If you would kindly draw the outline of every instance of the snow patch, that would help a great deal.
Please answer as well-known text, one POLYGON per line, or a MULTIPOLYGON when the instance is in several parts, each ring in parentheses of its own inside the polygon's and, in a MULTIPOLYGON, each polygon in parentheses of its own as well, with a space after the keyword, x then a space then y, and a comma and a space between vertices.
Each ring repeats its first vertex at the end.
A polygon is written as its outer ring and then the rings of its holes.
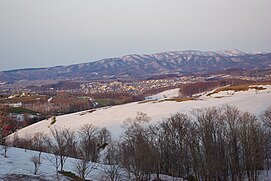
POLYGON ((178 87, 177 89, 173 89, 165 91, 162 92, 155 95, 149 96, 144 99, 148 100, 158 100, 169 99, 179 97, 179 93, 180 89, 178 87))

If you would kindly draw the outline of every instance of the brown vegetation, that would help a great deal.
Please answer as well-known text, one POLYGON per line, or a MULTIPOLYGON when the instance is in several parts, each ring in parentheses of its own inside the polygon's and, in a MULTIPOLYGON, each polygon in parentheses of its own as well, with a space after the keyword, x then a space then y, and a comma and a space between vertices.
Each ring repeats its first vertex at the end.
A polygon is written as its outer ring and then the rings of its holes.
POLYGON ((243 85, 229 86, 219 88, 212 92, 208 94, 207 95, 207 96, 211 96, 213 94, 218 93, 222 91, 232 91, 236 92, 243 91, 248 91, 249 89, 253 89, 257 91, 263 90, 267 89, 259 86, 253 86, 250 84, 241 84, 243 85))
POLYGON ((158 102, 168 101, 172 101, 181 102, 192 100, 195 100, 195 98, 189 97, 185 97, 181 98, 177 98, 165 99, 158 102))
POLYGON ((226 80, 212 81, 200 82, 184 84, 180 86, 180 94, 184 97, 191 97, 192 95, 201 93, 205 92, 210 91, 218 87, 229 85, 238 85, 250 82, 252 82, 253 81, 248 81, 236 79, 224 79, 226 80))
POLYGON ((51 117, 53 115, 57 115, 70 113, 84 110, 88 109, 93 108, 93 106, 90 100, 82 98, 72 95, 62 93, 55 96, 53 96, 51 101, 48 101, 49 97, 44 101, 43 102, 39 101, 33 101, 29 103, 25 104, 23 104, 23 107, 40 113, 47 116, 47 117, 51 117))

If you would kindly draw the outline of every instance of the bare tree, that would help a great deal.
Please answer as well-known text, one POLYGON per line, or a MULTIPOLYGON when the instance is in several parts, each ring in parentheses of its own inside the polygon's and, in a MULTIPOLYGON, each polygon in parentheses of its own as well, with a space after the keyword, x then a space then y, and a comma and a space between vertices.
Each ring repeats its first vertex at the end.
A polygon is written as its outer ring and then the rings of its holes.
POLYGON ((2 144, 1 142, 2 146, 3 150, 4 148, 4 157, 7 157, 7 152, 10 147, 10 143, 5 136, 3 139, 2 137, 2 144))
POLYGON ((4 127, 7 122, 7 107, 3 105, 0 105, 0 142, 1 144, 5 136, 4 133, 5 129, 4 131, 4 127))
POLYGON ((194 110, 193 114, 194 114, 196 121, 196 130, 198 133, 200 137, 201 142, 199 142, 199 147, 201 150, 203 158, 204 169, 201 172, 202 177, 206 179, 207 180, 211 180, 215 178, 216 172, 215 174, 216 169, 214 168, 218 165, 215 161, 219 161, 216 154, 217 153, 216 146, 217 142, 216 137, 216 127, 215 127, 217 119, 217 109, 213 108, 209 108, 211 109, 195 110, 194 110))
POLYGON ((64 139, 65 140, 67 149, 66 150, 66 155, 70 157, 77 157, 77 149, 76 151, 77 143, 77 138, 75 132, 68 129, 64 129, 63 131, 62 129, 62 132, 64 139))
POLYGON ((264 129, 266 133, 265 142, 267 142, 263 145, 265 145, 265 159, 266 157, 265 166, 267 171, 267 175, 270 168, 271 162, 271 107, 270 105, 260 116, 260 118, 263 123, 264 129))
POLYGON ((229 173, 232 180, 243 180, 245 175, 244 168, 244 164, 242 157, 242 146, 240 143, 240 136, 242 120, 242 114, 238 108, 231 106, 226 105, 222 107, 223 111, 223 120, 226 124, 226 132, 225 137, 227 144, 226 150, 228 161, 229 173))
POLYGON ((159 150, 161 159, 164 161, 161 164, 161 169, 169 173, 174 176, 186 177, 189 175, 190 165, 190 161, 187 147, 189 142, 189 138, 190 120, 188 116, 183 114, 175 114, 169 118, 158 125, 158 145, 157 150, 159 150))
POLYGON ((83 125, 79 130, 79 146, 81 154, 82 154, 87 161, 89 161, 96 162, 98 158, 99 154, 99 147, 97 135, 98 133, 98 128, 97 128, 90 124, 85 124, 87 125, 83 125))
POLYGON ((98 180, 105 181, 118 181, 127 180, 127 176, 124 174, 125 172, 120 165, 117 165, 113 164, 111 165, 104 165, 101 169, 101 173, 99 177, 98 176, 98 180))
POLYGON ((79 159, 75 161, 75 171, 82 180, 86 180, 84 179, 88 177, 87 176, 94 170, 98 168, 97 167, 96 163, 95 163, 88 161, 84 158, 80 159, 79 159))
POLYGON ((262 113, 260 117, 261 117, 262 120, 265 124, 267 126, 270 128, 271 128, 271 106, 269 107, 262 113))
POLYGON ((72 139, 75 139, 74 132, 72 132, 68 129, 64 128, 63 129, 59 129, 53 128, 54 129, 50 129, 52 134, 52 139, 47 141, 48 147, 50 152, 55 155, 56 158, 55 161, 60 163, 60 171, 63 171, 63 168, 66 161, 69 155, 70 150, 69 146, 71 145, 75 145, 74 141, 76 141, 72 139))
POLYGON ((2 146, 4 150, 4 157, 7 157, 7 152, 10 146, 10 143, 6 136, 8 135, 5 132, 5 126, 8 122, 7 115, 7 108, 9 107, 1 105, 0 106, 0 143, 2 146))
POLYGON ((39 151, 39 153, 38 157, 39 161, 41 160, 41 156, 42 152, 46 151, 46 143, 48 139, 48 138, 44 133, 40 132, 36 132, 32 137, 32 149, 33 149, 37 151, 39 151))
POLYGON ((13 140, 13 145, 16 147, 23 148, 25 151, 26 153, 27 149, 33 149, 32 146, 32 137, 27 134, 24 134, 26 135, 22 138, 23 137, 17 137, 16 134, 16 132, 13 140))
POLYGON ((98 128, 90 124, 86 124, 80 127, 78 134, 79 136, 78 140, 77 149, 78 154, 76 158, 80 158, 75 162, 75 170, 79 177, 84 180, 90 173, 91 172, 96 169, 96 165, 95 163, 91 163, 90 161, 95 162, 98 160, 99 152, 99 145, 100 147, 98 136, 98 132, 99 132, 98 128))
POLYGON ((39 169, 41 162, 39 156, 35 156, 31 157, 31 160, 30 160, 34 165, 34 175, 37 175, 37 173, 39 169))
POLYGON ((108 145, 105 160, 105 165, 100 169, 101 173, 99 180, 119 181, 129 177, 123 173, 125 173, 125 172, 121 165, 121 147, 118 142, 112 142, 108 145))
POLYGON ((249 180, 250 181, 256 181, 258 176, 258 170, 260 170, 263 168, 264 158, 264 143, 265 145, 264 138, 264 133, 260 124, 256 116, 250 114, 246 112, 242 115, 241 119, 240 132, 240 141, 242 148, 242 155, 244 163, 244 169, 246 170, 246 174, 249 180))
POLYGON ((154 153, 153 145, 149 142, 147 134, 147 129, 148 127, 146 123, 148 123, 149 119, 146 114, 142 113, 138 113, 137 117, 134 119, 130 119, 125 121, 124 126, 125 130, 123 136, 123 140, 121 144, 122 164, 128 171, 134 174, 136 180, 150 180, 150 174, 155 170, 154 156, 153 151, 154 153))
POLYGON ((105 128, 101 128, 98 132, 98 140, 100 147, 100 148, 104 149, 111 141, 111 135, 109 131, 105 128))
POLYGON ((61 165, 60 160, 60 159, 59 155, 55 154, 47 154, 46 157, 49 162, 55 167, 56 172, 57 180, 59 180, 59 173, 58 173, 60 165, 61 165))

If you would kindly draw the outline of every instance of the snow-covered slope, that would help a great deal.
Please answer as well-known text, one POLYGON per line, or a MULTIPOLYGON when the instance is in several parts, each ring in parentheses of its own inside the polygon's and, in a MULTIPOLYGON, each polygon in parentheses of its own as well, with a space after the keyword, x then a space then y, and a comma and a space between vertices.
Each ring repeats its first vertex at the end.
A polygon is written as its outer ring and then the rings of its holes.
MULTIPOLYGON (((9 148, 7 152, 7 157, 3 156, 2 152, 4 152, 0 144, 0 153, 1 151, 0 160, 0 180, 5 180, 4 178, 8 176, 11 177, 9 180, 19 180, 14 177, 20 177, 19 176, 19 174, 28 175, 29 177, 24 176, 25 178, 20 179, 20 180, 28 180, 31 176, 31 180, 48 180, 53 181, 57 180, 56 171, 55 167, 53 165, 50 161, 51 157, 53 159, 53 155, 45 153, 41 153, 41 163, 36 176, 35 174, 34 176, 34 165, 32 161, 31 163, 31 158, 34 156, 38 156, 39 152, 28 150, 25 151, 24 149, 16 148, 9 148), (16 176, 14 175, 12 174, 16 174, 16 176)), ((74 167, 76 160, 71 158, 68 158, 64 166, 64 170, 69 171, 73 171, 74 173, 74 167)), ((97 171, 93 171, 93 173, 88 177, 93 178, 97 175, 98 175, 97 171)), ((60 175, 60 180, 70 180, 65 177, 60 175)))
MULTIPOLYGON (((171 101, 153 101, 137 102, 121 105, 110 107, 101 108, 96 110, 79 112, 56 117, 56 122, 53 126, 60 127, 64 127, 76 130, 84 124, 92 124, 101 127, 106 127, 112 134, 113 138, 118 138, 122 132, 122 128, 121 126, 124 120, 128 118, 135 118, 138 112, 142 112, 147 114, 147 116, 151 118, 151 123, 160 121, 178 112, 183 113, 190 113, 191 110, 195 108, 202 108, 226 104, 238 107, 242 111, 247 111, 257 115, 259 114, 271 105, 271 86, 264 86, 265 90, 258 91, 251 89, 248 91, 244 91, 232 93, 231 91, 218 93, 211 96, 202 95, 198 100, 193 100, 181 102, 171 101)), ((18 131, 18 135, 23 137, 27 134, 32 134, 35 132, 43 132, 50 135, 50 131, 49 127, 51 120, 44 120, 29 126, 18 131)))
POLYGON ((217 53, 224 56, 244 56, 247 54, 243 52, 238 50, 239 49, 233 49, 231 50, 227 50, 219 51, 215 52, 217 53))
MULTIPOLYGON (((39 167, 38 171, 36 175, 34 173, 34 164, 30 161, 33 156, 38 156, 39 152, 17 148, 10 147, 7 152, 7 157, 4 157, 2 153, 5 151, 0 146, 0 180, 3 181, 19 180, 22 181, 28 180, 35 181, 53 181, 57 180, 56 169, 51 159, 54 160, 54 156, 50 154, 46 153, 41 153, 41 163, 39 167)), ((110 165, 106 165, 98 163, 89 163, 94 165, 91 170, 87 178, 94 181, 104 180, 108 180, 108 177, 106 177, 106 171, 110 170, 110 165)), ((78 160, 71 158, 67 158, 67 159, 64 165, 64 170, 76 173, 75 165, 78 160)), ((118 178, 121 178, 121 180, 126 181, 130 180, 127 173, 124 169, 118 169, 118 178)), ((181 181, 184 179, 169 176, 160 174, 160 178, 164 180, 170 180, 181 181)), ((70 179, 59 174, 59 181, 70 181, 70 179)), ((152 174, 151 178, 155 178, 157 174, 152 174)))
POLYGON ((177 89, 173 89, 161 92, 161 93, 155 95, 149 96, 144 99, 148 100, 158 100, 167 99, 174 98, 179 96, 179 90, 180 90, 178 87, 177 89))

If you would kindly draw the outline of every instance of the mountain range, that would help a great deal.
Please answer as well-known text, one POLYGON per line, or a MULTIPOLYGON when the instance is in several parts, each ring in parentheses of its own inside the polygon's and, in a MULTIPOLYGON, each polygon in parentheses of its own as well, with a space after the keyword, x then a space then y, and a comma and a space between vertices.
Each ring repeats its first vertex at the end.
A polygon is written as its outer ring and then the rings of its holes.
POLYGON ((39 68, 21 69, 5 71, 0 72, 0 82, 13 83, 23 80, 27 81, 42 80, 97 80, 120 79, 134 79, 147 78, 156 75, 174 74, 179 75, 215 72, 234 68, 251 70, 260 69, 266 69, 271 68, 271 53, 245 53, 236 49, 231 50, 221 51, 197 51, 193 50, 181 51, 174 51, 145 55, 147 54, 140 55, 134 54, 116 58, 109 58, 87 63, 76 64, 67 66, 59 66, 44 68, 39 68))

